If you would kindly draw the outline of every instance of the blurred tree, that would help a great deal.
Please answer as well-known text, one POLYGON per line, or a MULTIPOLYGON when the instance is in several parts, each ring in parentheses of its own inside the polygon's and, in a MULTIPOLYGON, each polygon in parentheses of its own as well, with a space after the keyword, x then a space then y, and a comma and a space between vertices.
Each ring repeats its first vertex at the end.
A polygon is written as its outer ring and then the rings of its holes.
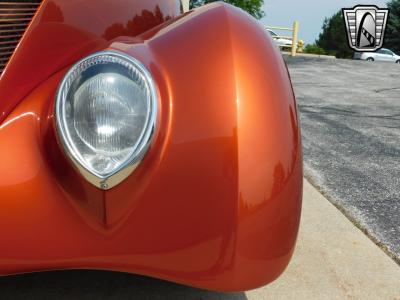
MULTIPOLYGON (((224 0, 222 1, 241 8, 246 11, 254 17, 258 19, 261 19, 265 14, 263 10, 264 0, 224 0)), ((215 2, 221 0, 190 0, 190 7, 191 9, 209 3, 215 2)))
POLYGON ((204 0, 190 0, 190 9, 192 9, 200 6, 204 4, 204 0))
POLYGON ((324 49, 327 54, 336 56, 338 58, 352 58, 354 51, 349 47, 348 42, 344 19, 341 10, 329 18, 326 18, 324 22, 322 27, 322 31, 319 36, 318 40, 316 41, 316 45, 321 48, 324 49))
POLYGON ((384 47, 390 49, 394 51, 398 54, 400 54, 400 0, 392 0, 387 3, 388 8, 390 9, 387 26, 385 38, 384 43, 384 47))

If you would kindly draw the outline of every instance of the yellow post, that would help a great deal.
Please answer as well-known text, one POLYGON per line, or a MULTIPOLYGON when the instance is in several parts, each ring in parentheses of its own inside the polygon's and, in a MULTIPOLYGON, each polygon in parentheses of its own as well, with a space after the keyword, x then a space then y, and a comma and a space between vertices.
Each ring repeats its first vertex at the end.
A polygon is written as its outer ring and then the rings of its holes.
POLYGON ((189 10, 189 4, 190 0, 182 0, 183 13, 184 12, 190 11, 189 10))
POLYGON ((298 41, 298 37, 299 25, 298 21, 295 21, 293 25, 293 32, 292 43, 291 56, 296 56, 297 47, 298 41))

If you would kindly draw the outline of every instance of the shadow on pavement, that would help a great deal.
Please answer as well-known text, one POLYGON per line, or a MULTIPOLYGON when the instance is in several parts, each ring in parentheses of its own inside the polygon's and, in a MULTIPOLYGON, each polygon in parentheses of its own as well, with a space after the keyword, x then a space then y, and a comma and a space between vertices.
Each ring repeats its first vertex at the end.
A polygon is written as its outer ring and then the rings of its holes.
POLYGON ((129 274, 101 271, 80 271, 59 271, 20 275, 0 278, 0 298, 3 299, 197 299, 220 299, 247 300, 245 293, 238 293, 232 294, 213 292, 189 287, 151 278, 129 274))

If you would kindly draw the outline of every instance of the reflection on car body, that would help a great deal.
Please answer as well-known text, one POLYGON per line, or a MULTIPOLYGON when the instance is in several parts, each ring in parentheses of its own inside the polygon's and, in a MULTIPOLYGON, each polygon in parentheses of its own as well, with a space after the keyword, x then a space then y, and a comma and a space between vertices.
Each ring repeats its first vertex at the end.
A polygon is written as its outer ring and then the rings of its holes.
POLYGON ((213 290, 234 291, 253 289, 273 281, 284 271, 293 254, 300 221, 303 179, 301 141, 297 108, 288 72, 280 52, 254 18, 224 2, 210 4, 182 14, 180 0, 8 0, 0 5, 0 46, 0 275, 60 269, 99 269, 134 273, 213 290))

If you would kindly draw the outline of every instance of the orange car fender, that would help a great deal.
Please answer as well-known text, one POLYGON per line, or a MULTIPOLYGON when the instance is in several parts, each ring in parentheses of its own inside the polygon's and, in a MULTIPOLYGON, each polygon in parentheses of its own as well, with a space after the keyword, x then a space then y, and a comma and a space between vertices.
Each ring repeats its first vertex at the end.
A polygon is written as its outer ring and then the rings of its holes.
POLYGON ((268 34, 247 14, 226 4, 218 3, 203 7, 166 23, 135 38, 117 38, 108 45, 107 50, 123 52, 139 59, 149 70, 158 86, 159 108, 154 141, 139 167, 123 183, 108 191, 101 191, 87 183, 75 170, 66 158, 55 134, 53 109, 55 93, 66 68, 44 82, 19 104, 0 127, 0 233, 3 245, 0 250, 0 274, 71 268, 105 269, 143 274, 208 289, 234 291, 256 288, 277 278, 287 266, 294 249, 300 218, 302 191, 302 170, 301 141, 296 105, 289 77, 281 55, 268 34))

